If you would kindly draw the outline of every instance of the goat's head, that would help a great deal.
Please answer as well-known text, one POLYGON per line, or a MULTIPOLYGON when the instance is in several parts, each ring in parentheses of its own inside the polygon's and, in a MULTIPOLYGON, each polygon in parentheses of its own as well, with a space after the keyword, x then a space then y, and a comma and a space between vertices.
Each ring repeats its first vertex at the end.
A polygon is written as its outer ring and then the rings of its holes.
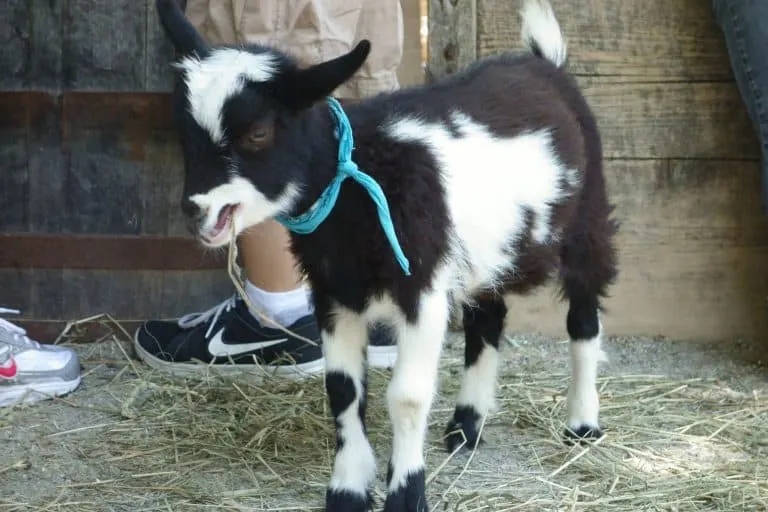
POLYGON ((216 247, 229 243, 233 223, 236 233, 276 215, 289 206, 297 191, 294 178, 297 156, 293 150, 288 150, 288 135, 295 126, 299 115, 318 101, 323 100, 355 73, 365 61, 370 50, 370 43, 364 40, 346 55, 306 68, 300 68, 293 59, 269 47, 254 45, 238 47, 230 45, 210 46, 185 17, 176 0, 157 0, 158 12, 164 31, 175 47, 178 59, 174 66, 178 71, 173 97, 174 116, 183 151, 185 174, 182 208, 192 231, 205 246, 216 247))

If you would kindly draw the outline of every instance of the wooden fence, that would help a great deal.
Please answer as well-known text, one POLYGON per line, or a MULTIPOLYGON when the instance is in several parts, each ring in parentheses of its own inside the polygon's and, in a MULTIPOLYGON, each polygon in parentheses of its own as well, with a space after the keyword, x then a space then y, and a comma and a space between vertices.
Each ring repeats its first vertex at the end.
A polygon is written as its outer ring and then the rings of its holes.
MULTIPOLYGON (((105 312, 129 325, 148 318, 168 317, 207 308, 235 292, 225 271, 224 258, 205 253, 188 235, 179 205, 183 183, 181 153, 172 123, 170 99, 172 50, 162 33, 152 0, 7 0, 0 10, 0 137, 0 306, 22 309, 22 323, 37 337, 50 341, 66 322, 105 312)), ((402 3, 406 33, 403 63, 398 73, 404 85, 422 80, 419 27, 419 0, 406 0, 402 3)))
MULTIPOLYGON (((161 34, 151 0, 8 0, 0 10, 0 36, 5 44, 0 56, 0 171, 0 305, 22 308, 27 325, 40 335, 55 333, 65 321, 103 312, 125 321, 168 316, 210 306, 232 291, 222 262, 201 251, 187 235, 178 206, 182 182, 180 156, 168 106, 170 48, 161 34)), ((676 338, 720 339, 767 334, 766 297, 768 293, 768 224, 760 212, 757 143, 732 77, 722 37, 713 20, 710 0, 552 0, 570 46, 570 68, 584 87, 603 131, 609 184, 622 226, 620 237, 621 275, 603 321, 609 334, 665 335, 676 338)), ((429 0, 428 71, 433 77, 453 72, 479 57, 519 47, 518 0, 429 0)), ((514 304, 509 328, 564 335, 564 305, 554 305, 550 292, 514 304)), ((404 0, 406 51, 401 76, 405 84, 420 82, 418 0, 404 0)))
MULTIPOLYGON (((551 0, 569 46, 569 69, 577 76, 597 116, 603 136, 609 186, 622 225, 619 239, 621 274, 603 320, 608 333, 624 335, 656 335, 699 340, 729 340, 743 336, 764 337, 768 330, 768 225, 760 210, 759 146, 733 79, 722 35, 713 18, 710 0, 551 0)), ((429 73, 435 77, 453 72, 477 58, 520 47, 519 0, 429 0, 429 73)), ((532 298, 514 302, 509 329, 565 335, 565 305, 553 306, 551 290, 532 298)))

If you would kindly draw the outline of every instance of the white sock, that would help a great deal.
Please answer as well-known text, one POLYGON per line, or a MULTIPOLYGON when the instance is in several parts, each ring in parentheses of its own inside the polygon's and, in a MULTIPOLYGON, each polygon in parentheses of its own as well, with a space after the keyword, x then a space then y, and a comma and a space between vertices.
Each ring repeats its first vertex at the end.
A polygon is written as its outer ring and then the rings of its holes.
MULTIPOLYGON (((260 312, 284 327, 288 327, 299 319, 313 312, 313 308, 308 291, 304 286, 285 292, 268 292, 261 289, 246 280, 245 289, 249 298, 260 312)), ((264 323, 256 312, 250 311, 260 322, 264 323)))

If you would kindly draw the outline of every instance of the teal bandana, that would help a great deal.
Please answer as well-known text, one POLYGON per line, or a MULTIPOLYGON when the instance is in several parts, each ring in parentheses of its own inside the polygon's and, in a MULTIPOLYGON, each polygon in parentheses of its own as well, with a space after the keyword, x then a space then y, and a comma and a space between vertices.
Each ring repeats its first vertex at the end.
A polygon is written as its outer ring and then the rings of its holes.
POLYGON ((348 178, 352 178, 365 188, 376 205, 380 223, 389 241, 398 262, 406 275, 410 275, 409 262, 403 253, 394 230, 387 201, 381 188, 375 180, 358 168, 357 164, 352 161, 353 139, 352 130, 347 117, 338 101, 329 97, 327 101, 337 125, 335 133, 339 141, 338 163, 337 174, 315 203, 310 207, 308 211, 296 217, 279 216, 275 219, 292 232, 300 234, 307 234, 313 232, 329 215, 336 203, 342 182, 348 178))

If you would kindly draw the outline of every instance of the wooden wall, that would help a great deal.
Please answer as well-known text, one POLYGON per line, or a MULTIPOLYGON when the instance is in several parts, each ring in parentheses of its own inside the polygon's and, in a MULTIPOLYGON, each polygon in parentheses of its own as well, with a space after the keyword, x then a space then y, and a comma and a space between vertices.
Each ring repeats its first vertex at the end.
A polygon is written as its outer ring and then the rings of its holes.
MULTIPOLYGON (((181 183, 180 158, 167 106, 169 47, 160 33, 151 0, 7 0, 0 8, 0 162, 0 305, 21 308, 28 321, 65 321, 103 312, 128 320, 176 314, 211 304, 232 291, 220 261, 202 253, 186 235, 178 207, 181 183)), ((582 83, 603 128, 609 185, 623 226, 620 237, 621 275, 604 320, 609 333, 658 335, 696 339, 728 339, 767 333, 768 227, 759 210, 757 144, 733 80, 722 38, 712 19, 710 0, 552 0, 569 42, 571 69, 582 83)), ((429 0, 429 72, 436 76, 454 71, 477 57, 519 47, 518 0, 429 0)), ((550 292, 515 304, 509 328, 564 335, 564 306, 553 306, 550 292)), ((419 83, 417 0, 404 0, 406 51, 400 76, 404 84, 419 83)))
MULTIPOLYGON (((710 0, 551 0, 569 45, 570 70, 576 75, 594 109, 604 137, 607 180, 622 225, 619 240, 621 274, 603 320, 608 334, 666 336, 679 339, 730 340, 740 337, 765 337, 768 327, 768 224, 760 212, 759 146, 735 84, 721 33, 713 20, 710 0)), ((519 47, 519 0, 430 0, 429 73, 438 76, 454 71, 476 58, 519 47)), ((565 304, 554 305, 551 289, 534 297, 512 303, 509 329, 565 336, 565 304)))
MULTIPOLYGON (((21 309, 23 322, 35 336, 48 340, 68 321, 106 312, 123 321, 172 316, 212 306, 233 292, 223 260, 201 250, 188 235, 179 209, 182 181, 181 155, 171 120, 169 98, 171 48, 163 36, 154 9, 154 0, 7 0, 0 5, 0 136, 0 305, 21 309)), ((404 0, 403 5, 405 28, 405 53, 399 75, 405 85, 421 80, 418 0, 404 0)))

